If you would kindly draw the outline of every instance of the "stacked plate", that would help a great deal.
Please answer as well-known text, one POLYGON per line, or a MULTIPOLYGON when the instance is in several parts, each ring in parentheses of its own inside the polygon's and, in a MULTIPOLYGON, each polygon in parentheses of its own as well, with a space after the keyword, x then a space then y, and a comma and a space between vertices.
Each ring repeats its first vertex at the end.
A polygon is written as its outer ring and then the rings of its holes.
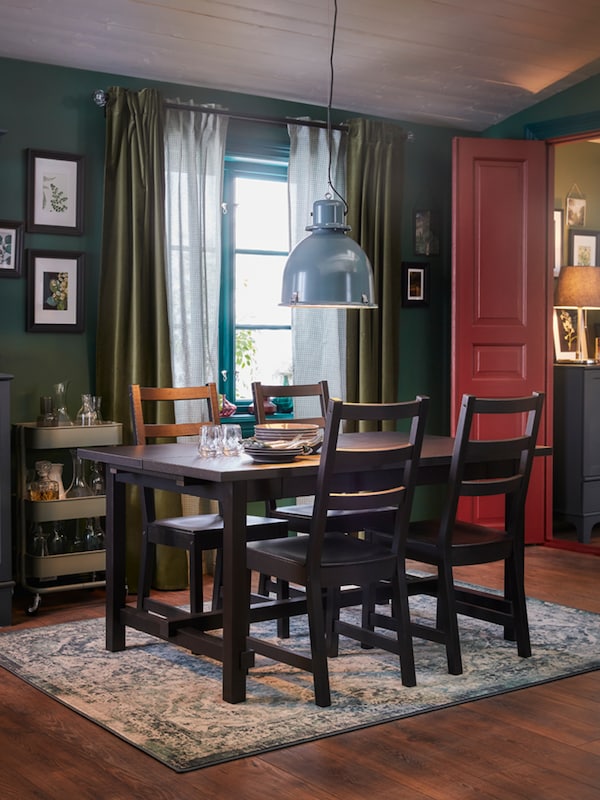
POLYGON ((320 442, 320 430, 317 424, 291 423, 269 423, 256 425, 254 438, 244 441, 245 450, 256 462, 271 463, 284 463, 294 460, 297 456, 311 452, 314 445, 320 442))

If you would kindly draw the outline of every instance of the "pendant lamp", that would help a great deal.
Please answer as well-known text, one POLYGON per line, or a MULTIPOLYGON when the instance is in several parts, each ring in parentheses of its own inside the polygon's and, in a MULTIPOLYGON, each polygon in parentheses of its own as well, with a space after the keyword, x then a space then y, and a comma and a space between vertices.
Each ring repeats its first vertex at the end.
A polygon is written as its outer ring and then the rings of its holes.
MULTIPOLYGON (((306 227, 310 235, 298 243, 289 256, 284 269, 280 305, 294 307, 375 308, 373 273, 368 257, 355 241, 346 235, 351 228, 343 222, 348 207, 343 199, 335 199, 332 194, 327 193, 324 199, 315 201, 313 205, 313 224, 306 227)), ((330 59, 330 86, 327 119, 329 158, 328 184, 334 194, 341 197, 333 186, 331 179, 331 108, 333 88, 333 56, 337 16, 337 0, 334 0, 334 17, 330 59)))

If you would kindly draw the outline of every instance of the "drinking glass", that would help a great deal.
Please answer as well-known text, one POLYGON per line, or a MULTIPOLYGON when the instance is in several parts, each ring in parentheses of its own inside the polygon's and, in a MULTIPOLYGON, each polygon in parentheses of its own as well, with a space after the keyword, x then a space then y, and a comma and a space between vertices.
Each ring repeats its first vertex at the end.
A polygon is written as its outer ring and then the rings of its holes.
POLYGON ((222 454, 222 434, 220 425, 203 425, 200 429, 199 453, 204 457, 214 457, 222 454))
POLYGON ((242 435, 241 426, 238 424, 226 424, 222 426, 223 432, 223 453, 227 456, 235 456, 240 454, 242 450, 242 435))

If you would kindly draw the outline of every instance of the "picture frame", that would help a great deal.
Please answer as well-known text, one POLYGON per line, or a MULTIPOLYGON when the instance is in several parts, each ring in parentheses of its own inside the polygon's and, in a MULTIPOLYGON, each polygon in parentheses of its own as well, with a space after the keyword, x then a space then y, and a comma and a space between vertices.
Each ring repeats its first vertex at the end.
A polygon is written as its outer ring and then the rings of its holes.
POLYGON ((84 331, 84 254, 80 252, 63 252, 40 250, 29 250, 27 261, 27 312, 26 331, 31 332, 73 333, 84 331))
POLYGON ((430 263, 403 262, 402 266, 401 281, 402 303, 402 307, 425 307, 429 305, 429 296, 430 292, 429 279, 430 263))
POLYGON ((413 227, 414 245, 414 251, 415 255, 439 255, 440 251, 440 234, 439 215, 436 211, 429 209, 418 209, 414 211, 414 223, 413 227))
POLYGON ((24 227, 23 222, 18 221, 0 220, 0 277, 15 278, 20 277, 22 273, 23 245, 23 231, 24 227))
POLYGON ((580 227, 585 226, 586 218, 586 199, 577 197, 567 197, 566 203, 567 219, 567 226, 580 227))
POLYGON ((553 213, 554 231, 554 276, 558 277, 562 265, 563 255, 564 216, 564 213, 562 209, 555 209, 553 213))
POLYGON ((50 151, 28 149, 27 154, 27 203, 26 226, 28 232, 74 235, 82 235, 84 228, 83 200, 84 196, 84 157, 80 155, 50 151))
POLYGON ((584 227, 586 223, 586 197, 579 187, 577 183, 573 183, 566 196, 566 216, 567 226, 584 227))
POLYGON ((556 361, 574 361, 580 358, 587 359, 587 344, 580 310, 574 307, 553 307, 553 333, 556 361), (578 341, 581 335, 581 342, 578 341))
POLYGON ((598 245, 600 233, 594 230, 569 230, 569 264, 575 266, 598 266, 598 262, 599 250, 598 245))

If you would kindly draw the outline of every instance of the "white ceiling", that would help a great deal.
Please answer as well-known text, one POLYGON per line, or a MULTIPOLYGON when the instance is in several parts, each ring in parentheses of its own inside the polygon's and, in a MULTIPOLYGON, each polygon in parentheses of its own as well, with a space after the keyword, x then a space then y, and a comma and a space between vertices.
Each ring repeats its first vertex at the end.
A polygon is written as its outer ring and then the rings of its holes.
MULTIPOLYGON (((594 0, 338 0, 337 31, 334 54, 333 107, 363 114, 479 131, 600 71, 600 2, 594 0)), ((0 56, 188 85, 193 85, 327 106, 329 91, 329 66, 334 0, 0 0, 0 56)))

